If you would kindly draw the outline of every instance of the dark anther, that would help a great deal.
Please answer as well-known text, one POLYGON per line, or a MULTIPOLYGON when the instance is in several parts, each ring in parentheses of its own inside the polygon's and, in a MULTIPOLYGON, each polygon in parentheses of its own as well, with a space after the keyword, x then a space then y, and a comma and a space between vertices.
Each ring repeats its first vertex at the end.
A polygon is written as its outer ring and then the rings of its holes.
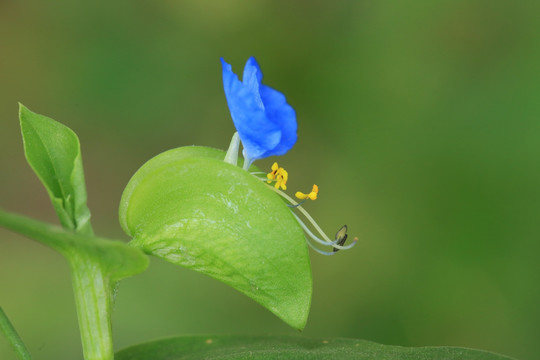
MULTIPOLYGON (((347 225, 345 225, 336 233, 335 237, 335 241, 337 241, 336 245, 342 246, 344 245, 346 240, 347 240, 348 235, 347 234, 347 225)), ((340 249, 334 247, 332 252, 336 252, 340 250, 340 249)))

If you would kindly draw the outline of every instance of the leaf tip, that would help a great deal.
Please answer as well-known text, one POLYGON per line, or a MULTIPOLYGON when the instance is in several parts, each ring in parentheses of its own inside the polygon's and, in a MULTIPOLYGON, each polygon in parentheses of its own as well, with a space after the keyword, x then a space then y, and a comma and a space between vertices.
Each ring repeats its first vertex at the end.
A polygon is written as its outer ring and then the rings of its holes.
POLYGON ((19 106, 19 119, 22 129, 23 123, 31 123, 32 121, 32 115, 37 115, 29 109, 23 104, 20 102, 18 102, 19 106))
POLYGON ((22 122, 23 116, 24 114, 30 110, 26 107, 20 102, 18 102, 19 108, 19 118, 22 122))

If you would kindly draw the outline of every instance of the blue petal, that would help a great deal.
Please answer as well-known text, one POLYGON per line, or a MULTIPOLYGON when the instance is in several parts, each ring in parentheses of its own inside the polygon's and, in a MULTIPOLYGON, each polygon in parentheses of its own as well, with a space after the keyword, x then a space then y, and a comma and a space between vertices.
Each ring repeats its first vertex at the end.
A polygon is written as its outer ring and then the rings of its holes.
POLYGON ((267 113, 267 118, 277 124, 280 128, 282 133, 279 144, 273 149, 271 154, 266 156, 277 155, 283 155, 293 147, 297 139, 297 126, 295 110, 287 103, 284 95, 276 90, 264 85, 261 85, 260 94, 267 113))
POLYGON ((285 96, 279 92, 267 86, 261 84, 262 78, 262 72, 254 57, 250 57, 245 65, 242 83, 232 71, 232 67, 222 59, 224 89, 231 115, 243 145, 245 157, 250 161, 274 155, 283 155, 296 143, 296 132, 297 128, 295 112, 286 102, 285 96))
POLYGON ((264 110, 264 105, 260 96, 260 91, 259 86, 260 88, 262 78, 262 74, 258 65, 254 59, 255 58, 250 58, 246 64, 244 70, 243 77, 242 81, 245 86, 249 88, 250 91, 253 95, 258 105, 264 110), (252 59, 255 61, 255 65, 251 64, 250 61, 252 59))
POLYGON ((246 80, 250 77, 250 73, 254 73, 256 75, 256 79, 259 84, 261 83, 263 75, 259 65, 255 58, 253 56, 248 59, 244 68, 243 78, 243 82, 246 83, 246 80))

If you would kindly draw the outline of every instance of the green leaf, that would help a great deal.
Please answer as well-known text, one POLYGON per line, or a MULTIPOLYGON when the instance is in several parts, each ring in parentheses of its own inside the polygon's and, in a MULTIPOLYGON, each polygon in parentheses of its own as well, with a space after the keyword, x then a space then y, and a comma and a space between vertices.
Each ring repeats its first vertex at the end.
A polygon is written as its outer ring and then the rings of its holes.
POLYGON ((310 306, 312 286, 309 257, 303 231, 282 199, 262 182, 246 171, 223 161, 225 154, 222 150, 199 147, 184 147, 165 152, 148 161, 131 179, 123 194, 120 207, 120 221, 123 228, 133 239, 131 244, 166 260, 211 276, 235 288, 258 302, 293 327, 301 330, 305 325, 310 306))
POLYGON ((92 231, 90 221, 90 212, 86 203, 87 199, 79 139, 72 130, 50 118, 34 113, 21 104, 19 115, 25 153, 28 162, 47 190, 54 208, 62 225, 66 228, 90 235, 92 231))
POLYGON ((496 360, 509 360, 509 357, 483 351, 454 347, 430 347, 412 348, 383 345, 363 340, 347 339, 310 339, 294 337, 277 336, 273 337, 249 336, 185 336, 154 341, 129 347, 118 352, 115 356, 115 360, 170 360, 211 359, 228 360, 252 359, 323 360, 337 359, 344 360, 350 359, 361 360, 496 360))

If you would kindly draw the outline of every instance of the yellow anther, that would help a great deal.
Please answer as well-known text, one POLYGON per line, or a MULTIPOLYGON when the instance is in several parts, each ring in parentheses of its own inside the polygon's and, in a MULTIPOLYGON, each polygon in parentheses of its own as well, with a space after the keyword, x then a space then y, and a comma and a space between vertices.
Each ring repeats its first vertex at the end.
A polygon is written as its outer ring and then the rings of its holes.
POLYGON ((284 190, 286 190, 286 184, 288 179, 288 175, 287 171, 282 168, 281 167, 278 171, 277 178, 275 186, 275 188, 279 188, 280 187, 284 190))
POLYGON ((277 162, 275 162, 272 166, 272 171, 271 172, 267 174, 268 181, 266 182, 270 183, 275 180, 275 188, 278 189, 281 187, 284 190, 286 190, 286 184, 288 180, 288 174, 286 170, 285 169, 278 166, 277 162))
POLYGON ((271 168, 272 170, 271 172, 267 174, 268 181, 266 182, 270 183, 274 180, 276 179, 277 171, 279 170, 279 166, 278 165, 275 161, 271 168))
POLYGON ((318 191, 318 186, 314 184, 312 190, 309 194, 305 194, 301 192, 296 192, 295 196, 300 199, 303 200, 308 199, 315 200, 317 199, 318 191))

